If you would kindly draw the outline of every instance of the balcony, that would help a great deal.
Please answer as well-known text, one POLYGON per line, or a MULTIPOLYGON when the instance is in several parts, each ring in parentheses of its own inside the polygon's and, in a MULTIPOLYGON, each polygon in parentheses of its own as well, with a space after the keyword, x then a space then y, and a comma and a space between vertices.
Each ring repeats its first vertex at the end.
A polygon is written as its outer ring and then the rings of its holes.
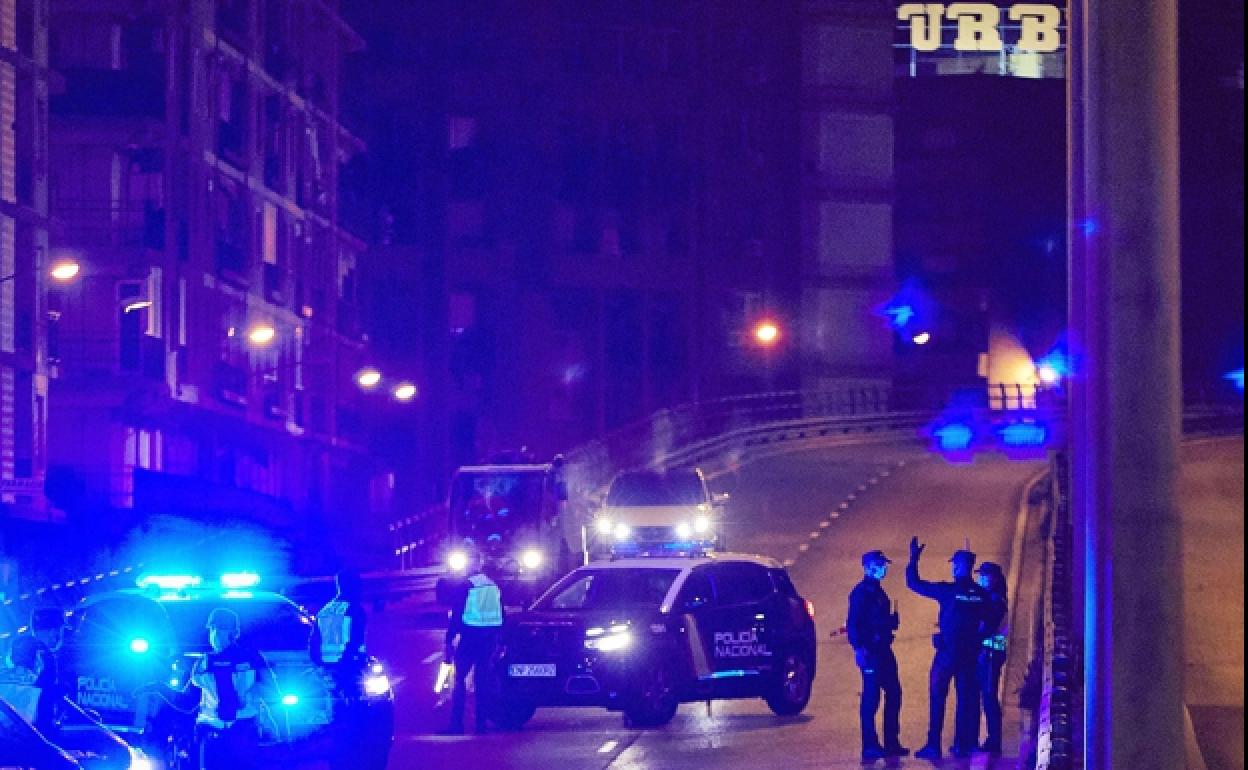
POLYGON ((138 249, 163 250, 165 246, 165 210, 152 204, 119 204, 106 201, 74 200, 61 200, 54 202, 52 214, 54 218, 53 231, 54 239, 58 244, 88 248, 95 247, 134 248, 138 249))
POLYGON ((65 84, 64 91, 51 97, 50 110, 53 115, 107 116, 163 119, 165 112, 165 78, 159 68, 137 68, 124 70, 88 69, 68 69, 62 72, 65 84))

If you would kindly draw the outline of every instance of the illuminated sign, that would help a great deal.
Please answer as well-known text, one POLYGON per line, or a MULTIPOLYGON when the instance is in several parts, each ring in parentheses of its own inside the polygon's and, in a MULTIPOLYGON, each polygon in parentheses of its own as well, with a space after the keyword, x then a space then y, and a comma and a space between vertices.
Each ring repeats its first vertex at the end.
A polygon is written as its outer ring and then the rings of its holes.
MULTIPOLYGON (((948 3, 911 3, 901 4, 897 10, 897 19, 909 23, 909 45, 917 52, 935 52, 944 45, 942 21, 955 22, 953 49, 962 52, 1004 52, 1008 43, 1002 36, 1002 9, 990 3, 960 2, 948 3)), ((1017 30, 1017 39, 1008 41, 1012 51, 1032 53, 1054 53, 1062 48, 1061 31, 1062 9, 1054 4, 1019 3, 1011 6, 1006 12, 1011 30, 1017 30)))

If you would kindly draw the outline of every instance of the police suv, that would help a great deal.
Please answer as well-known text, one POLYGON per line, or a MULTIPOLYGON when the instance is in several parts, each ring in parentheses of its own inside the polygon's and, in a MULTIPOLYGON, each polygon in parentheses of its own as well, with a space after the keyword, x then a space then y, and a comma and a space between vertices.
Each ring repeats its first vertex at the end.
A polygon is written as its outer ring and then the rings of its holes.
POLYGON ((358 768, 385 768, 394 733, 394 697, 386 671, 378 661, 369 659, 355 694, 336 694, 333 683, 312 661, 307 646, 315 619, 301 607, 280 594, 259 589, 260 576, 245 572, 225 575, 213 583, 193 575, 144 575, 137 588, 89 596, 73 611, 66 653, 72 696, 79 705, 95 712, 108 727, 143 744, 150 756, 163 756, 168 768, 194 767, 189 750, 194 715, 180 714, 156 696, 138 693, 140 687, 159 681, 176 690, 185 688, 195 662, 210 650, 205 625, 211 611, 219 606, 235 611, 242 621, 241 644, 261 653, 274 671, 278 691, 260 693, 264 705, 262 749, 266 757, 281 761, 327 755, 341 736, 335 732, 349 729, 358 768))
POLYGON ((762 697, 777 715, 799 714, 808 703, 817 664, 813 605, 799 595, 784 568, 768 558, 734 554, 716 554, 697 557, 625 559, 582 566, 560 580, 527 611, 509 618, 504 626, 493 722, 512 729, 526 723, 540 706, 588 706, 619 710, 635 726, 659 726, 671 720, 681 702, 717 699, 762 697))

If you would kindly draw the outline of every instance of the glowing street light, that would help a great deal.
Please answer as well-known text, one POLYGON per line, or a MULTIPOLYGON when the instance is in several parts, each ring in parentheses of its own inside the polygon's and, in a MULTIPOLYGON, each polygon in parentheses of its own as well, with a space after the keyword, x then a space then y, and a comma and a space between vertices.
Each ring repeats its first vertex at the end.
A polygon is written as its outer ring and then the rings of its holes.
POLYGON ((364 389, 371 389, 377 386, 382 380, 382 375, 380 371, 373 367, 365 367, 356 373, 356 382, 358 386, 364 389))
POLYGON ((271 324, 265 323, 258 323, 250 328, 247 333, 247 338, 250 344, 261 347, 266 346, 272 342, 276 336, 276 330, 271 324))
POLYGON ((1060 381, 1062 376, 1060 371, 1053 364, 1042 364, 1037 367, 1036 374, 1038 378, 1043 384, 1050 385, 1055 385, 1060 381))
POLYGON ((756 341, 760 344, 766 346, 770 346, 776 343, 780 336, 780 330, 776 323, 769 320, 765 320, 758 323, 754 328, 753 335, 756 341))
POLYGON ((49 272, 50 277, 56 282, 61 283, 68 283, 74 280, 79 274, 81 270, 81 266, 78 262, 68 259, 62 259, 54 263, 49 272))
POLYGON ((915 345, 922 346, 928 344, 931 340, 932 336, 930 332, 925 331, 917 334, 911 339, 915 345))
POLYGON ((409 401, 415 397, 418 391, 416 386, 409 382, 402 382, 393 389, 392 394, 395 399, 402 402, 409 401))

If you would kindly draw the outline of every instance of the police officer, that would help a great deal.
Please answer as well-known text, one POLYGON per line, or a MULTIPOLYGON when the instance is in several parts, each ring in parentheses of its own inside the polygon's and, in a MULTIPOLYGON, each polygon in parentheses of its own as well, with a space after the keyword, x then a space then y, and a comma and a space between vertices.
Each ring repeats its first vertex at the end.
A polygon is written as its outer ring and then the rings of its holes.
POLYGON ((863 578, 850 593, 848 618, 846 625, 848 640, 854 650, 856 663, 862 673, 863 687, 860 708, 862 743, 862 760, 867 761, 881 758, 906 756, 911 752, 899 743, 899 717, 902 695, 897 662, 891 647, 899 622, 899 615, 891 608, 890 599, 880 584, 891 562, 881 550, 874 550, 862 554, 863 578), (876 713, 879 708, 881 690, 884 696, 884 712, 883 721, 884 743, 880 743, 875 724, 876 713))
POLYGON ((264 657, 260 653, 240 645, 241 623, 237 614, 229 609, 215 608, 206 623, 211 651, 197 661, 192 669, 186 691, 174 691, 161 684, 144 686, 139 692, 158 692, 177 708, 187 710, 198 706, 195 728, 199 770, 250 770, 257 767, 260 732, 261 691, 266 688, 276 693, 276 677, 264 657))
POLYGON ((56 720, 56 703, 64 693, 58 660, 58 653, 62 646, 65 624, 63 611, 54 607, 40 607, 32 611, 29 633, 22 634, 14 639, 10 656, 13 666, 34 674, 30 686, 38 691, 37 706, 32 723, 43 732, 52 728, 56 720))
POLYGON ((367 618, 362 602, 362 582, 358 571, 344 568, 336 576, 336 596, 317 613, 316 622, 309 640, 309 651, 314 663, 328 671, 340 692, 349 697, 357 693, 359 678, 362 674, 366 660, 365 637, 367 618))
POLYGON ((982 562, 976 571, 976 582, 986 591, 989 597, 981 624, 981 647, 977 663, 977 677, 983 714, 987 731, 986 738, 979 750, 994 755, 1000 755, 1002 751, 1002 716, 999 692, 1001 674, 1006 658, 1008 602, 1005 576, 1001 566, 993 562, 982 562))
POLYGON ((477 733, 486 730, 486 703, 489 697, 488 668, 496 647, 503 616, 500 589, 494 581, 484 574, 484 557, 477 549, 470 552, 466 577, 459 588, 450 615, 450 621, 445 639, 445 661, 454 665, 454 683, 451 721, 444 734, 462 734, 464 730, 464 716, 466 696, 466 678, 471 670, 476 669, 477 695, 475 715, 477 733))
POLYGON ((916 758, 940 759, 942 755, 941 742, 945 708, 950 682, 954 682, 957 698, 954 741, 951 751, 956 757, 969 757, 977 747, 979 694, 976 672, 982 621, 988 600, 987 593, 971 578, 976 556, 968 550, 957 550, 950 559, 953 582, 929 582, 920 578, 918 564, 924 547, 915 536, 910 543, 910 559, 905 573, 908 589, 939 602, 938 624, 940 632, 933 637, 935 652, 929 678, 929 729, 925 745, 915 753, 916 758))

